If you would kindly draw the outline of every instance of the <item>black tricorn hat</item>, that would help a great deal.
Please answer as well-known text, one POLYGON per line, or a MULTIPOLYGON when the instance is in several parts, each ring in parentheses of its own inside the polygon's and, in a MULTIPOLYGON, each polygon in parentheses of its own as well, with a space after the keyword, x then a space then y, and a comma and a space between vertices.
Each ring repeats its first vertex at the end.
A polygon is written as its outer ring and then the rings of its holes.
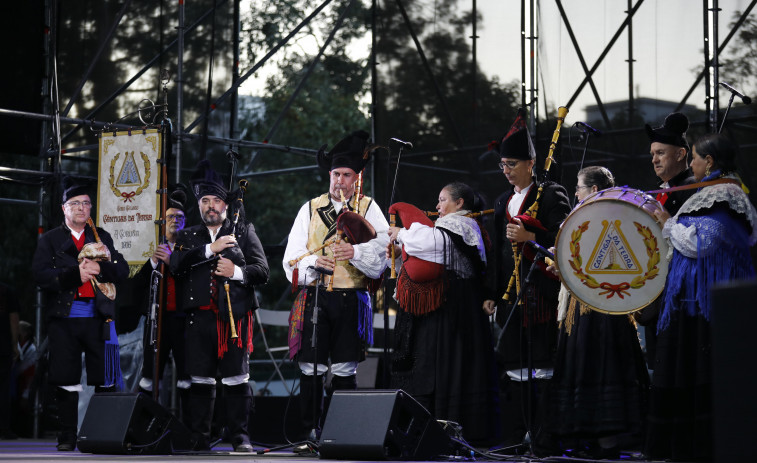
POLYGON ((649 124, 645 124, 645 130, 651 142, 657 142, 686 148, 687 152, 689 149, 689 145, 686 139, 686 132, 689 126, 689 119, 682 113, 675 112, 668 115, 665 119, 663 126, 655 128, 652 128, 649 124))
POLYGON ((226 203, 228 192, 224 185, 222 178, 217 172, 213 170, 208 160, 202 160, 198 165, 190 180, 190 185, 193 193, 198 200, 205 196, 211 195, 219 197, 226 203))
POLYGON ((62 197, 62 203, 65 204, 70 199, 76 196, 85 195, 92 197, 90 182, 76 179, 72 177, 65 176, 62 181, 63 192, 62 197))
POLYGON ((317 154, 317 163, 319 167, 325 170, 330 171, 336 168, 347 167, 357 173, 361 172, 367 163, 370 157, 370 153, 367 149, 369 145, 368 141, 369 135, 366 131, 359 130, 352 133, 341 140, 326 154, 324 145, 317 154))
POLYGON ((531 160, 535 159, 535 151, 526 124, 526 112, 523 108, 519 108, 517 114, 516 118, 508 132, 503 139, 499 148, 500 158, 510 158, 524 160, 531 160))
POLYGON ((176 189, 170 193, 167 202, 167 208, 174 208, 186 212, 185 206, 187 199, 186 193, 180 189, 176 189))

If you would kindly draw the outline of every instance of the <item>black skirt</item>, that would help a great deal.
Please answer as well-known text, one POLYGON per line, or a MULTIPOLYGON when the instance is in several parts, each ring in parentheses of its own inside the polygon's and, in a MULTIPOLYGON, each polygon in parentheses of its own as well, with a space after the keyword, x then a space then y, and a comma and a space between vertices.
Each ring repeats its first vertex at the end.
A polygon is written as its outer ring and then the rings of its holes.
POLYGON ((395 328, 395 346, 392 365, 392 387, 404 389, 429 410, 436 419, 453 421, 462 425, 464 438, 472 443, 489 443, 498 437, 499 422, 496 372, 490 326, 486 315, 483 311, 480 283, 472 279, 448 278, 445 282, 445 300, 439 308, 432 312, 421 316, 415 316, 403 311, 398 312, 395 328))
POLYGON ((636 329, 629 315, 609 315, 579 307, 571 297, 567 320, 561 324, 554 372, 549 393, 548 430, 558 436, 590 439, 625 433, 641 433, 645 418, 649 377, 641 350, 636 329))

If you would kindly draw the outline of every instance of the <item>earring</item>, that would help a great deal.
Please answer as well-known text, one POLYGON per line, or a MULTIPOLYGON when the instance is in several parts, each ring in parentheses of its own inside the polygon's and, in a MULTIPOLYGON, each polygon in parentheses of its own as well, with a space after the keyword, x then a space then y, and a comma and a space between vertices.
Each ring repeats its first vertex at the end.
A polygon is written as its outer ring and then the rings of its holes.
POLYGON ((710 165, 709 164, 706 166, 705 175, 707 177, 709 177, 711 173, 710 169, 710 165))

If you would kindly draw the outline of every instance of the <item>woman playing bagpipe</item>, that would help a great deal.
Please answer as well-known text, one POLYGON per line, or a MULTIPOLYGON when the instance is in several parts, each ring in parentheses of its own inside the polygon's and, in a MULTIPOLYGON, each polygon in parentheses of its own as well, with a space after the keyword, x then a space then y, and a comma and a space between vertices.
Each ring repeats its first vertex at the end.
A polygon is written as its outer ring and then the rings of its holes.
MULTIPOLYGON (((398 203, 390 207, 390 214, 398 214, 405 228, 389 227, 390 241, 398 243, 402 249, 395 249, 395 255, 402 255, 402 265, 397 282, 397 298, 400 309, 395 328, 395 343, 391 386, 407 390, 438 419, 453 421, 462 425, 462 433, 467 441, 484 443, 497 436, 498 418, 496 376, 490 329, 486 314, 482 309, 482 284, 486 263, 485 241, 477 221, 465 215, 475 210, 473 189, 463 183, 451 183, 441 190, 437 207, 439 218, 434 224, 422 211, 408 204, 398 203)), ((387 248, 387 257, 391 254, 391 243, 387 248)))

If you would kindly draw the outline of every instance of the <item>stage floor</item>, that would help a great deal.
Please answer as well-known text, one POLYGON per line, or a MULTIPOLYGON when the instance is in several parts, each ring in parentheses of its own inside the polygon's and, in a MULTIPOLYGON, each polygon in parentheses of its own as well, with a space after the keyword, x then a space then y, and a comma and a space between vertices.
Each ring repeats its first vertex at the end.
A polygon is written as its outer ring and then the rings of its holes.
MULTIPOLYGON (((163 455, 109 455, 82 453, 77 450, 72 452, 59 452, 56 448, 56 441, 52 439, 18 439, 16 440, 0 440, 0 461, 9 461, 29 463, 59 461, 63 462, 78 461, 91 463, 98 462, 125 462, 129 461, 146 462, 187 462, 198 463, 219 461, 224 459, 250 462, 261 461, 283 463, 300 462, 319 459, 317 455, 298 455, 288 451, 271 452, 261 455, 246 453, 235 453, 229 444, 222 443, 215 447, 213 452, 202 453, 163 455)), ((262 450, 262 446, 255 449, 262 450)))
MULTIPOLYGON (((77 450, 72 452, 59 452, 56 448, 56 443, 54 439, 19 439, 15 440, 0 440, 0 461, 8 461, 29 463, 54 462, 68 462, 75 461, 91 463, 100 462, 172 462, 176 463, 189 462, 193 463, 216 462, 220 460, 254 462, 283 463, 299 463, 318 460, 318 456, 314 454, 299 455, 287 450, 259 454, 239 453, 233 452, 229 444, 222 443, 215 447, 213 452, 203 453, 187 453, 167 455, 109 455, 82 453, 77 450)), ((539 458, 524 456, 504 456, 497 461, 562 463, 575 462, 599 462, 618 461, 622 462, 645 461, 637 456, 624 455, 620 460, 592 460, 562 457, 539 458)), ((436 461, 488 461, 482 458, 472 459, 456 458, 449 460, 440 459, 436 461)), ((349 460, 331 460, 348 463, 352 462, 349 460)), ((263 447, 254 447, 262 451, 263 447)))

